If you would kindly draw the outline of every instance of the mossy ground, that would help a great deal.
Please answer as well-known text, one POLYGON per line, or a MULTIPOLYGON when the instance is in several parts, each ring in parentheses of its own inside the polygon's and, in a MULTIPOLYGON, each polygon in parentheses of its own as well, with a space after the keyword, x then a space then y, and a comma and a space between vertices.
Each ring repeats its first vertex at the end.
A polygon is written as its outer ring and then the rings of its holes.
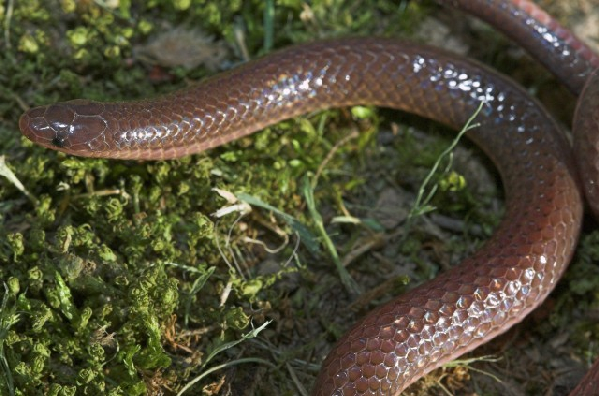
MULTIPOLYGON (((439 209, 414 223, 409 234, 404 233, 405 214, 423 179, 452 138, 435 124, 394 112, 364 107, 321 112, 286 122, 221 148, 176 161, 146 163, 77 159, 32 145, 18 133, 17 118, 30 106, 83 97, 98 100, 133 99, 170 91, 212 73, 203 67, 160 67, 134 57, 134 47, 176 27, 199 28, 232 49, 215 66, 229 67, 242 60, 244 47, 252 58, 291 43, 345 35, 413 36, 426 16, 444 14, 428 3, 364 0, 275 1, 129 0, 10 1, 0 6, 2 26, 0 65, 0 155, 26 191, 7 176, 0 179, 0 278, 3 282, 0 317, 0 395, 174 395, 190 384, 185 394, 282 395, 304 394, 314 380, 320 360, 352 322, 374 306, 454 265, 483 243, 502 214, 494 176, 474 147, 460 146, 455 155, 455 171, 466 179, 466 186, 452 184, 455 173, 439 180, 443 187, 431 202, 439 209), (241 220, 237 211, 219 219, 213 214, 227 204, 227 192, 243 192, 259 203, 241 220), (361 289, 372 291, 358 296, 347 291, 325 246, 326 236, 333 242, 340 259, 361 289)), ((595 222, 588 220, 573 266, 554 294, 530 319, 472 356, 493 352, 502 360, 438 370, 413 387, 414 394, 441 394, 441 384, 455 394, 543 394, 549 389, 567 388, 599 351, 597 317, 599 242, 595 222)), ((470 44, 475 55, 532 87, 566 121, 572 108, 554 99, 568 97, 539 67, 507 50, 513 47, 490 30, 480 29, 470 44)))

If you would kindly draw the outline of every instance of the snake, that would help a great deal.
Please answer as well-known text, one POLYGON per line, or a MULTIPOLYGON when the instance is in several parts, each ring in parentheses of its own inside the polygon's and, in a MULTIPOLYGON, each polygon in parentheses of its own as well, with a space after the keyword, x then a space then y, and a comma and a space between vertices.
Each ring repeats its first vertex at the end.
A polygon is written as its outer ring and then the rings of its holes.
MULTIPOLYGON (((599 169, 599 56, 530 0, 437 0, 481 18, 514 39, 556 75, 578 99, 573 130, 573 148, 562 129, 542 105, 512 80, 476 62, 434 47, 392 39, 357 37, 299 44, 272 53, 178 91, 158 97, 129 102, 104 103, 81 99, 31 108, 20 117, 19 128, 24 135, 38 145, 78 156, 135 160, 166 160, 185 156, 222 145, 286 119, 329 108, 367 104, 407 111, 459 130, 482 105, 475 120, 480 126, 465 134, 487 154, 498 169, 506 194, 506 212, 495 232, 483 247, 457 266, 374 309, 347 331, 324 359, 312 391, 312 396, 396 395, 425 374, 507 331, 542 303, 566 270, 578 242, 586 199, 593 213, 599 213, 598 173, 599 169)), ((599 388, 599 360, 571 395, 596 395, 599 388)))

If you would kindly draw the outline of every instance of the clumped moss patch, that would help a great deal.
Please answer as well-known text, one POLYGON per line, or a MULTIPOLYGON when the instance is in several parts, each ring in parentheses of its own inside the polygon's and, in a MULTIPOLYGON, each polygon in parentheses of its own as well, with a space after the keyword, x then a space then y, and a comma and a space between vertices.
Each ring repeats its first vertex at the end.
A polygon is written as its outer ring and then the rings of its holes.
MULTIPOLYGON (((458 167, 437 182, 441 190, 431 201, 442 216, 468 219, 453 229, 416 220, 409 235, 404 235, 401 211, 416 195, 422 180, 452 139, 438 132, 438 126, 369 107, 325 111, 282 123, 222 148, 179 160, 147 163, 78 159, 32 145, 17 132, 17 118, 29 106, 84 97, 97 100, 123 100, 151 96, 180 87, 243 61, 245 51, 252 58, 291 43, 349 35, 405 36, 412 32, 432 8, 416 2, 374 1, 212 1, 199 0, 105 1, 62 1, 19 0, 0 7, 3 31, 0 82, 0 154, 6 167, 0 183, 0 395, 52 395, 257 394, 302 394, 313 381, 323 355, 358 316, 407 288, 408 279, 417 284, 456 263, 481 244, 497 222, 494 181, 476 190, 476 182, 458 167), (175 28, 202 29, 202 44, 218 43, 228 48, 227 56, 205 67, 165 66, 139 58, 135 48, 175 28), (358 297, 347 292, 335 268, 335 260, 345 267, 354 281, 369 294, 358 297), (252 211, 241 217, 240 210, 250 202, 252 211), (418 131, 433 130, 434 139, 418 131), (11 172, 19 183, 5 176, 11 172)), ((585 237, 569 285, 593 307, 592 282, 586 280, 594 262, 594 233, 585 237)), ((553 326, 564 328, 579 301, 566 291, 559 295, 553 326)), ((594 354, 584 348, 595 325, 584 322, 572 337, 588 359, 594 354)), ((453 391, 463 385, 457 376, 452 376, 453 391)))

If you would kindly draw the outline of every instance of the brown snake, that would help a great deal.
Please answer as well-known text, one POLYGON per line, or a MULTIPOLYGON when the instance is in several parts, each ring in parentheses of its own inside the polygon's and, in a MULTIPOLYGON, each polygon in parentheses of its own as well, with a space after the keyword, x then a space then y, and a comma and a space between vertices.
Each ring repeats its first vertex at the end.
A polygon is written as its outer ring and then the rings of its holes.
MULTIPOLYGON (((355 38, 293 46, 209 79, 196 86, 158 98, 126 103, 100 103, 81 100, 33 108, 20 117, 20 129, 29 139, 43 146, 81 156, 145 160, 158 160, 184 156, 218 146, 285 119, 329 107, 371 104, 403 110, 436 120, 458 130, 484 101, 485 105, 476 121, 482 125, 467 135, 480 146, 498 166, 507 195, 505 218, 483 248, 458 266, 369 313, 342 337, 323 363, 312 395, 397 395, 419 377, 506 331, 541 303, 553 289, 567 267, 577 242, 583 215, 583 189, 565 136, 545 110, 510 80, 478 64, 433 48, 393 40, 355 38)), ((558 76, 577 96, 599 63, 599 57, 527 0, 439 0, 478 15, 520 42, 558 76)), ((578 106, 575 127, 576 153, 590 203, 597 214, 597 193, 599 114, 599 75, 588 84, 578 106)), ((591 371, 572 395, 599 395, 599 370, 591 371)))

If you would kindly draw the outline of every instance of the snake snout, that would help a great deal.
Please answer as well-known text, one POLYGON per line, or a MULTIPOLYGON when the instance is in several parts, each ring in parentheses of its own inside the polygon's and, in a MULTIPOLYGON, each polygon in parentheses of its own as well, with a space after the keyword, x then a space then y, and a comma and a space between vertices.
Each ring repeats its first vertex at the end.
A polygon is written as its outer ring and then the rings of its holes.
POLYGON ((46 111, 49 106, 43 106, 30 109, 21 116, 19 120, 19 128, 24 135, 33 142, 42 146, 54 148, 56 145, 52 144, 52 141, 57 137, 57 133, 48 122, 45 116, 46 111))
POLYGON ((22 133, 34 143, 47 147, 74 154, 82 155, 92 147, 92 142, 96 141, 106 131, 106 123, 101 114, 102 106, 90 101, 79 100, 33 108, 22 115, 19 121, 19 127, 22 133))

